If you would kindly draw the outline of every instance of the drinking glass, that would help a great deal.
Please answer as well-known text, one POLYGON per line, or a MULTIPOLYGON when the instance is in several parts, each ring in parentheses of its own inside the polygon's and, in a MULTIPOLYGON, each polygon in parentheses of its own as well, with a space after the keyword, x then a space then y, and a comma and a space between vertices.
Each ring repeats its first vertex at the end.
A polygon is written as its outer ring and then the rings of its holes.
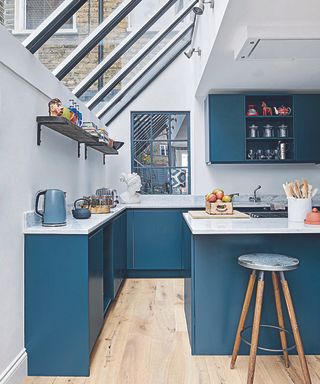
POLYGON ((265 155, 268 160, 271 160, 273 158, 274 154, 272 150, 270 149, 266 149, 265 151, 265 155))
POLYGON ((265 156, 262 150, 260 149, 259 148, 256 152, 256 158, 260 160, 266 159, 265 158, 265 156))
POLYGON ((248 159, 253 160, 255 159, 255 153, 253 149, 249 149, 251 150, 248 150, 248 154, 247 155, 248 159))

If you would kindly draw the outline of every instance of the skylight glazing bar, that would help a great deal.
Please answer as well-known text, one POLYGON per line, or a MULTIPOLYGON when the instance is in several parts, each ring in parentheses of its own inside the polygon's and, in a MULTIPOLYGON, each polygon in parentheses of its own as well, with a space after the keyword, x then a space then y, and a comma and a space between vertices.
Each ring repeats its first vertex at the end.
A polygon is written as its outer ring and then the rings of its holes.
POLYGON ((83 40, 75 50, 61 63, 57 67, 52 73, 60 80, 64 78, 103 38, 115 27, 119 24, 119 22, 131 12, 142 0, 126 0, 113 11, 110 16, 105 19, 87 38, 83 40))
POLYGON ((79 85, 72 92, 78 97, 80 97, 99 77, 121 57, 140 37, 168 11, 174 4, 178 0, 169 0, 153 14, 153 16, 146 21, 144 25, 132 32, 117 46, 113 50, 104 60, 93 69, 85 79, 81 81, 79 85))
MULTIPOLYGON (((157 34, 125 65, 116 75, 111 78, 109 82, 88 101, 87 106, 91 110, 107 95, 133 70, 154 47, 158 45, 160 41, 180 23, 182 19, 188 15, 191 11, 194 6, 197 2, 197 0, 193 1, 176 15, 172 23, 157 34)), ((76 92, 82 87, 81 82, 73 92, 78 96, 76 92)))
POLYGON ((61 26, 80 9, 82 5, 86 3, 87 0, 66 0, 54 11, 21 43, 33 54, 61 27, 61 26))
MULTIPOLYGON (((96 114, 99 119, 103 117, 106 113, 118 103, 138 81, 142 79, 145 74, 166 55, 176 44, 188 34, 188 32, 192 31, 194 23, 193 22, 189 24, 180 32, 149 62, 124 88, 99 111, 96 114)), ((183 48, 184 49, 191 41, 187 41, 183 48)))
MULTIPOLYGON (((182 45, 178 43, 175 45, 179 46, 178 51, 176 51, 164 65, 153 73, 146 82, 143 83, 142 87, 139 88, 139 84, 137 85, 138 89, 130 93, 130 91, 125 95, 123 100, 116 105, 109 111, 106 113, 105 124, 106 125, 110 124, 129 104, 135 98, 142 92, 173 62, 191 43, 191 36, 188 41, 184 41, 182 45)), ((133 89, 136 87, 134 85, 133 89)), ((143 79, 140 80, 143 82, 143 79)))

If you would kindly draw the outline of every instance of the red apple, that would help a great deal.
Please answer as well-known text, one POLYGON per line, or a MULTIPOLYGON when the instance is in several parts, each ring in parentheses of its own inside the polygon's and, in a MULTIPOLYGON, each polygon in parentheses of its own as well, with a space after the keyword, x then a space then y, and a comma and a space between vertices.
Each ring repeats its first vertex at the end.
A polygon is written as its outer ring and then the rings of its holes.
POLYGON ((221 190, 220 190, 215 193, 215 194, 217 198, 217 199, 222 200, 222 199, 224 196, 224 192, 221 190))
POLYGON ((208 200, 211 204, 212 203, 216 202, 217 198, 217 196, 216 195, 212 193, 209 197, 208 200))

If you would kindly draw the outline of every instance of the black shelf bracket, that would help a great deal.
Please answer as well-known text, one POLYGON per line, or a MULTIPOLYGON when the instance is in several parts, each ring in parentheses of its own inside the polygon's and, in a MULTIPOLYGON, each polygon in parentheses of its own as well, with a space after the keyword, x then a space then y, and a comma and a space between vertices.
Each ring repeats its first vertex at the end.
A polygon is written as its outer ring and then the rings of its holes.
POLYGON ((85 143, 85 160, 87 160, 87 146, 85 143))
POLYGON ((80 158, 81 154, 80 148, 81 144, 82 143, 78 142, 78 158, 80 158))
POLYGON ((38 123, 37 126, 37 145, 40 146, 41 142, 41 123, 38 123))
POLYGON ((106 163, 105 159, 106 155, 104 153, 103 156, 103 165, 107 164, 106 163))

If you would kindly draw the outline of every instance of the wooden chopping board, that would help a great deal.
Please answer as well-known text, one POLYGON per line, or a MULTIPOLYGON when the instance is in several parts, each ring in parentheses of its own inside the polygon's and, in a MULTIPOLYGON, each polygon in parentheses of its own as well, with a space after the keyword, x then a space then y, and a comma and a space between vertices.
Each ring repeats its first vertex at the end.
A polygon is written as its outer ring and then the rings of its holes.
POLYGON ((251 217, 248 214, 235 210, 234 209, 233 214, 227 215, 210 215, 205 212, 207 211, 188 211, 189 215, 194 219, 247 219, 251 217))

